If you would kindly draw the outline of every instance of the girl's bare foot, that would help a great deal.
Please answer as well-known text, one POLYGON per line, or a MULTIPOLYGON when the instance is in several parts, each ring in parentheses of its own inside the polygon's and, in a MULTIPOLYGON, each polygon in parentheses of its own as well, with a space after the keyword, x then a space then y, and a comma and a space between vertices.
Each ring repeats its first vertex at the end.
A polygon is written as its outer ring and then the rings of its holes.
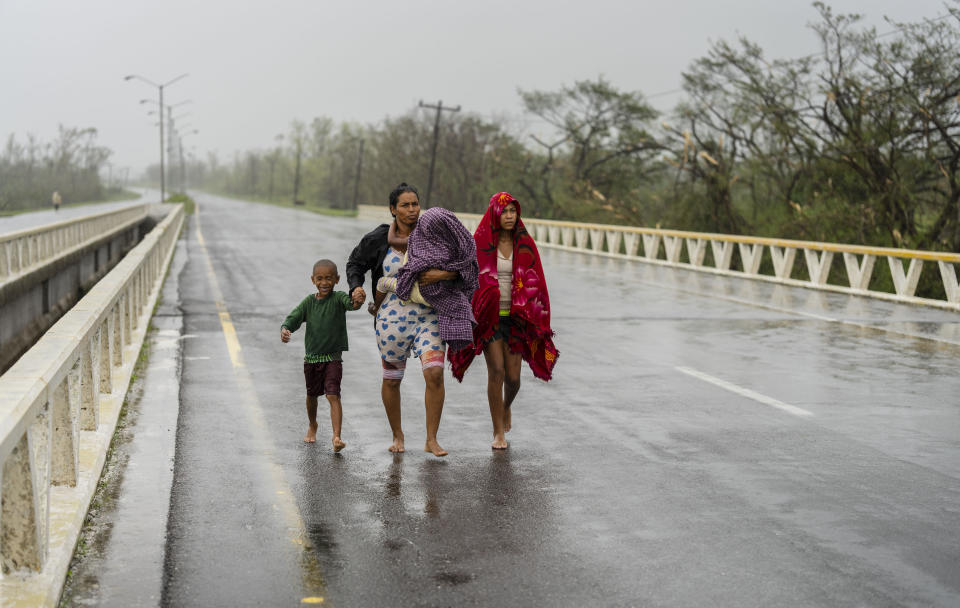
POLYGON ((316 440, 316 436, 318 428, 318 423, 311 423, 308 428, 308 432, 306 434, 304 438, 304 442, 310 443, 314 443, 316 440))
POLYGON ((495 435, 493 441, 491 445, 492 449, 505 449, 508 447, 508 443, 502 435, 495 435))
POLYGON ((509 432, 512 426, 511 421, 511 408, 505 408, 504 413, 504 431, 509 432))
POLYGON ((393 442, 388 449, 390 452, 397 453, 401 453, 405 452, 404 443, 404 439, 402 435, 398 437, 395 436, 393 442))
POLYGON ((347 444, 343 441, 342 441, 340 437, 333 437, 333 446, 334 452, 338 452, 345 448, 347 444))
POLYGON ((441 447, 435 439, 427 440, 425 446, 424 451, 431 452, 434 456, 441 457, 445 456, 449 453, 441 447))

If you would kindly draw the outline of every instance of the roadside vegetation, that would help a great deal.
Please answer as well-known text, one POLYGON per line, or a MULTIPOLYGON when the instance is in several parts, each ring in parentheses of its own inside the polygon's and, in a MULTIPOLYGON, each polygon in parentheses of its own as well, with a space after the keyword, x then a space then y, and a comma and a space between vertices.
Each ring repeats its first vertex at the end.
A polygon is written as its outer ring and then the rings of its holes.
POLYGON ((10 215, 21 212, 52 208, 52 193, 58 191, 65 206, 138 198, 139 194, 124 189, 107 178, 105 184, 100 174, 109 167, 107 161, 111 153, 106 147, 97 145, 97 129, 84 129, 60 125, 56 139, 46 143, 31 135, 22 140, 13 135, 9 136, 0 152, 0 215, 10 215))

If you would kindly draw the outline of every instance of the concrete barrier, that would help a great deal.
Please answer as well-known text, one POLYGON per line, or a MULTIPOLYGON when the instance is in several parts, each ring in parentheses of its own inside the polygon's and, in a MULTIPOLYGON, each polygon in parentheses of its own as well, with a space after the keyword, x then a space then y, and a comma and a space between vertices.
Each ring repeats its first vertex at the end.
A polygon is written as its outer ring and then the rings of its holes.
MULTIPOLYGON (((960 254, 735 235, 523 218, 525 225, 539 246, 669 266, 710 273, 765 281, 800 287, 866 296, 888 300, 960 311, 960 286, 956 269, 960 264, 960 254), (935 263, 944 291, 944 299, 916 297, 915 292, 926 262, 935 263), (869 285, 877 258, 886 259, 895 290, 891 292, 874 289, 869 285), (847 285, 836 285, 827 282, 834 255, 842 254, 847 285), (797 253, 802 253, 807 278, 794 278, 797 253), (760 266, 765 258, 771 261, 772 274, 763 272, 760 266), (732 268, 735 253, 739 259, 739 271, 732 268), (706 263, 707 246, 711 252, 712 266, 706 263)), ((483 216, 458 212, 458 216, 469 229, 474 230, 483 216)))
POLYGON ((143 204, 41 227, 0 235, 0 349, 0 374, 4 371, 68 310, 140 240, 141 228, 146 222, 150 205, 143 204))
POLYGON ((0 378, 0 505, 0 606, 53 606, 57 603, 79 533, 98 482, 136 360, 184 218, 183 205, 173 205, 167 215, 132 251, 0 378))

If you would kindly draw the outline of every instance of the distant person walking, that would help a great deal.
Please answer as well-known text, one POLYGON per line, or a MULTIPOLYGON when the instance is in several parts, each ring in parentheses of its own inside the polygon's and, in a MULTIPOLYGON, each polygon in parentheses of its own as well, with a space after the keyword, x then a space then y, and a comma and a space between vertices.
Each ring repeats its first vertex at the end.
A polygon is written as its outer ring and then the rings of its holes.
POLYGON ((52 195, 52 203, 55 211, 58 211, 61 205, 62 201, 61 195, 58 191, 54 191, 52 195))
POLYGON ((520 388, 521 360, 526 361, 537 378, 549 381, 558 355, 550 325, 550 307, 547 286, 537 247, 520 218, 520 204, 511 194, 500 192, 492 196, 487 210, 474 234, 480 273, 479 287, 471 299, 476 323, 473 345, 449 355, 454 377, 460 382, 476 354, 483 352, 488 370, 488 401, 493 427, 492 449, 504 449, 508 447, 504 434, 512 427, 511 406, 520 388))

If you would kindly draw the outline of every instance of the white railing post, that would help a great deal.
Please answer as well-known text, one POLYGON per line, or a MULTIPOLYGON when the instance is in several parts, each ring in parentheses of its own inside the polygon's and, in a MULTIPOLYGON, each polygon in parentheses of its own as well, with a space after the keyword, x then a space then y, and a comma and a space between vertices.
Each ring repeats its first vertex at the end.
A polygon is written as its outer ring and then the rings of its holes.
POLYGON ((51 484, 58 485, 76 486, 78 470, 78 423, 80 402, 79 371, 79 360, 77 360, 63 379, 53 388, 52 403, 52 439, 51 484))
POLYGON ((685 238, 689 262, 690 264, 697 267, 702 266, 705 257, 706 249, 706 240, 699 238, 685 238))
POLYGON ((112 393, 112 386, 113 376, 112 372, 113 362, 113 325, 114 321, 112 312, 108 312, 104 317, 97 332, 100 346, 99 363, 99 389, 101 393, 109 394, 112 393))
POLYGON ((891 256, 887 256, 889 266, 897 295, 910 297, 914 295, 919 279, 922 268, 923 261, 917 258, 911 258, 906 276, 904 273, 902 262, 899 258, 891 256))
POLYGON ((606 230, 605 233, 608 253, 615 254, 620 254, 620 247, 623 236, 623 232, 618 230, 606 230))
POLYGON ((591 249, 595 252, 603 252, 604 230, 592 229, 589 231, 590 237, 590 241, 591 249))
POLYGON ((556 245, 561 245, 563 244, 560 239, 561 233, 559 226, 550 225, 549 228, 549 243, 556 245))
POLYGON ((769 249, 770 251, 776 277, 782 280, 790 278, 795 261, 796 249, 789 247, 779 247, 770 245, 769 249))
POLYGON ((764 246, 758 243, 752 245, 742 242, 738 243, 741 260, 743 267, 743 272, 747 274, 754 275, 758 274, 764 246))
POLYGON ((804 253, 810 282, 815 285, 823 285, 827 283, 828 278, 833 256, 833 251, 823 251, 819 256, 816 250, 805 248, 804 253))
POLYGON ((640 242, 640 234, 632 232, 624 234, 624 238, 625 252, 627 256, 637 256, 640 242))
POLYGON ((576 248, 581 249, 587 249, 587 239, 588 231, 583 228, 574 228, 575 240, 575 244, 576 248))
POLYGON ((100 332, 97 328, 81 346, 80 363, 80 379, 81 389, 80 412, 80 429, 94 432, 99 424, 99 404, 100 388, 99 383, 100 347, 100 332))
POLYGON ((711 249, 714 259, 714 264, 716 269, 724 271, 729 271, 731 264, 734 250, 732 241, 722 241, 711 239, 710 243, 711 249))
POLYGON ((650 260, 656 260, 658 256, 659 252, 660 238, 662 237, 658 234, 653 234, 643 233, 642 238, 644 249, 644 258, 650 260))
POLYGON ((948 301, 955 304, 960 303, 960 287, 954 265, 948 263, 940 260, 938 263, 946 295, 948 301))
POLYGON ((49 534, 49 506, 51 422, 49 403, 45 392, 37 415, 3 464, 2 509, 0 513, 0 549, 4 574, 23 569, 41 570, 46 560, 49 534))
POLYGON ((111 329, 112 333, 112 352, 113 358, 112 362, 115 367, 121 367, 123 363, 123 351, 124 317, 122 309, 123 305, 123 299, 121 294, 118 298, 112 309, 113 324, 111 329))
POLYGON ((850 289, 867 290, 870 282, 875 262, 875 256, 864 254, 860 262, 854 253, 844 252, 843 255, 849 283, 850 289))
POLYGON ((681 237, 664 235, 663 238, 665 252, 667 261, 674 264, 679 263, 683 242, 681 237))

